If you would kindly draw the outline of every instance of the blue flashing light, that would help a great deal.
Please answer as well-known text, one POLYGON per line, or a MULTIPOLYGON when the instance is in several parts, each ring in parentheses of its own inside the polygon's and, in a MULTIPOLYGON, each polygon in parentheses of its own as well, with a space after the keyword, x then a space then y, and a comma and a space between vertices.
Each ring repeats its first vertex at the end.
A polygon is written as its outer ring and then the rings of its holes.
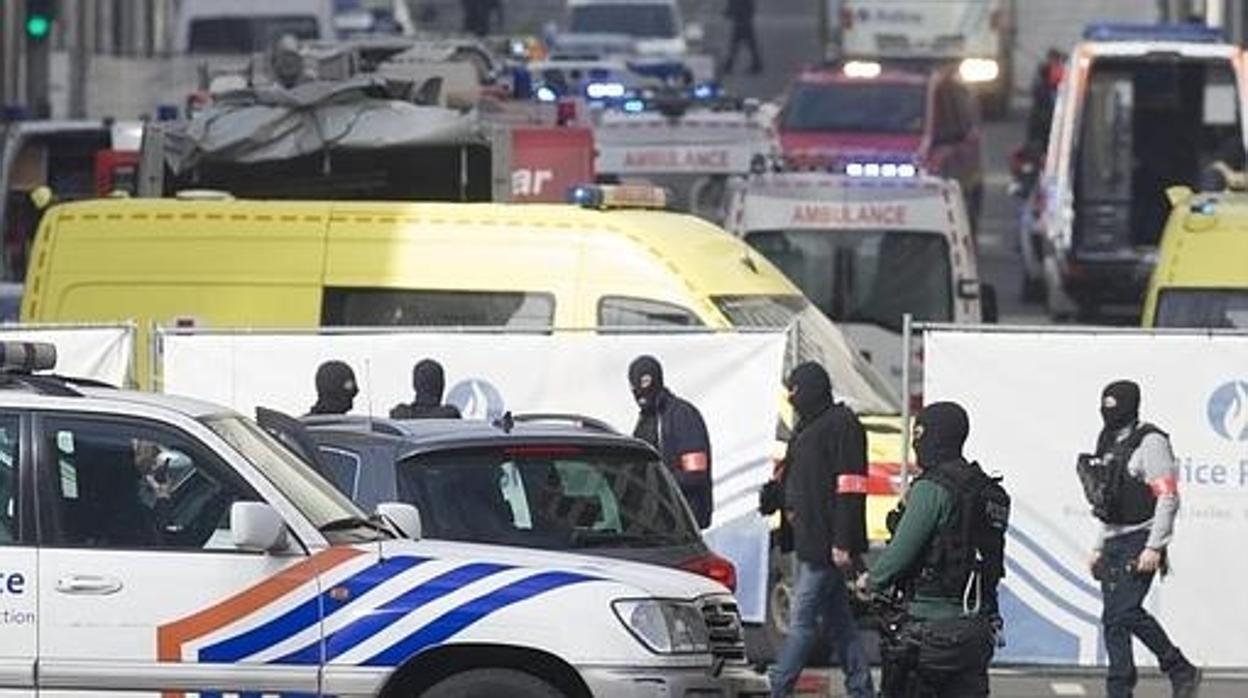
POLYGON ((713 99, 717 95, 718 90, 716 85, 708 83, 703 83, 695 86, 693 90, 694 99, 705 100, 713 99))
POLYGON ((622 107, 625 112, 632 113, 642 113, 645 109, 645 102, 639 99, 630 99, 623 103, 622 107))
POLYGON ((606 99, 618 99, 624 97, 626 93, 626 89, 623 84, 616 82, 595 82, 586 85, 586 96, 591 99, 599 100, 606 99))
POLYGON ((558 99, 558 95, 550 86, 543 86, 536 88, 535 95, 538 101, 548 103, 555 103, 558 99))
POLYGON ((919 173, 917 166, 912 163, 878 162, 851 162, 846 164, 844 170, 845 174, 851 177, 883 178, 892 179, 917 177, 919 173))
POLYGON ((585 186, 575 186, 569 190, 567 199, 569 203, 585 207, 595 208, 601 206, 602 193, 601 189, 597 187, 585 186))
POLYGON ((1116 41, 1127 42, 1167 41, 1189 43, 1220 43, 1226 40, 1224 34, 1220 29, 1196 23, 1170 24, 1108 23, 1097 23, 1086 26, 1083 36, 1085 40, 1108 42, 1116 41))

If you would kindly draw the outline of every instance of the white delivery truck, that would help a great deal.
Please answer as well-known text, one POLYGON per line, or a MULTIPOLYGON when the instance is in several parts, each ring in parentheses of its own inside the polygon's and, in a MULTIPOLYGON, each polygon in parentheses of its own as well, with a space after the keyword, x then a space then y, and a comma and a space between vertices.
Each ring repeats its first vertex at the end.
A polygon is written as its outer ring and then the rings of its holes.
POLYGON ((1002 116, 1008 111, 1012 87, 1012 67, 1016 28, 1015 0, 827 0, 827 54, 832 58, 884 60, 903 62, 928 62, 956 64, 962 80, 979 94, 989 115, 1002 116))

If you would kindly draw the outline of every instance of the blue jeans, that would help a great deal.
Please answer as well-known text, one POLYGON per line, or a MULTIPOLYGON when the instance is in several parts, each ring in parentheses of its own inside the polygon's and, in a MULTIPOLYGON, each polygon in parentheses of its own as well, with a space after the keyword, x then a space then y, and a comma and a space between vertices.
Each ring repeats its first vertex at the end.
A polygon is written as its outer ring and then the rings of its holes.
POLYGON ((874 690, 870 670, 849 603, 847 586, 841 571, 831 564, 817 565, 802 561, 799 565, 796 585, 791 610, 791 623, 783 650, 771 673, 772 695, 778 697, 791 695, 798 678, 810 655, 821 627, 829 636, 838 653, 848 695, 852 698, 873 698, 874 690))
POLYGON ((1107 698, 1131 698, 1137 679, 1137 674, 1133 654, 1132 637, 1138 637, 1151 652, 1157 656, 1162 670, 1167 672, 1183 660, 1181 655, 1157 620, 1142 607, 1153 579, 1154 574, 1142 574, 1127 570, 1128 565, 1133 564, 1145 546, 1150 532, 1141 531, 1105 541, 1102 553, 1103 571, 1101 579, 1104 606, 1102 617, 1105 644, 1109 662, 1107 677, 1107 698))

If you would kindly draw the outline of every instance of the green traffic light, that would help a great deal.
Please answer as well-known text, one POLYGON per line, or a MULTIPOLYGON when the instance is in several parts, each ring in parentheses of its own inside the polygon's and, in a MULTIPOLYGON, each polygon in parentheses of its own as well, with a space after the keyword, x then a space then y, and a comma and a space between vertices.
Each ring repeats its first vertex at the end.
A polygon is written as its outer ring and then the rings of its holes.
POLYGON ((35 39, 43 39, 47 37, 51 31, 52 25, 51 19, 45 15, 33 15, 26 18, 26 33, 28 37, 35 39))

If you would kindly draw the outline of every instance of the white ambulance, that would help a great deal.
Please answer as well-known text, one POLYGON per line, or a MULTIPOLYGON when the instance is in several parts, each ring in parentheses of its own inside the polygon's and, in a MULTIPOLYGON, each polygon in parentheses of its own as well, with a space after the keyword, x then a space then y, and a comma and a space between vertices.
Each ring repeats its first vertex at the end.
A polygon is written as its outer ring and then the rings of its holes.
POLYGON ((782 270, 824 314, 842 327, 858 349, 901 390, 903 373, 902 334, 904 314, 911 314, 916 321, 971 323, 995 320, 995 291, 978 280, 976 250, 959 186, 953 181, 922 175, 910 164, 850 163, 844 175, 821 172, 763 172, 733 183, 726 226, 782 270))
POLYGON ((11 369, 50 368, 55 350, 44 344, 30 363, 25 344, 0 344, 6 369, 0 376, 0 688, 4 696, 91 695, 112 691, 133 695, 298 695, 553 698, 767 695, 765 678, 731 679, 720 651, 744 647, 735 603, 727 590, 706 578, 658 567, 515 548, 419 540, 419 514, 409 505, 383 505, 370 518, 250 420, 214 405, 163 395, 127 392, 11 369))

